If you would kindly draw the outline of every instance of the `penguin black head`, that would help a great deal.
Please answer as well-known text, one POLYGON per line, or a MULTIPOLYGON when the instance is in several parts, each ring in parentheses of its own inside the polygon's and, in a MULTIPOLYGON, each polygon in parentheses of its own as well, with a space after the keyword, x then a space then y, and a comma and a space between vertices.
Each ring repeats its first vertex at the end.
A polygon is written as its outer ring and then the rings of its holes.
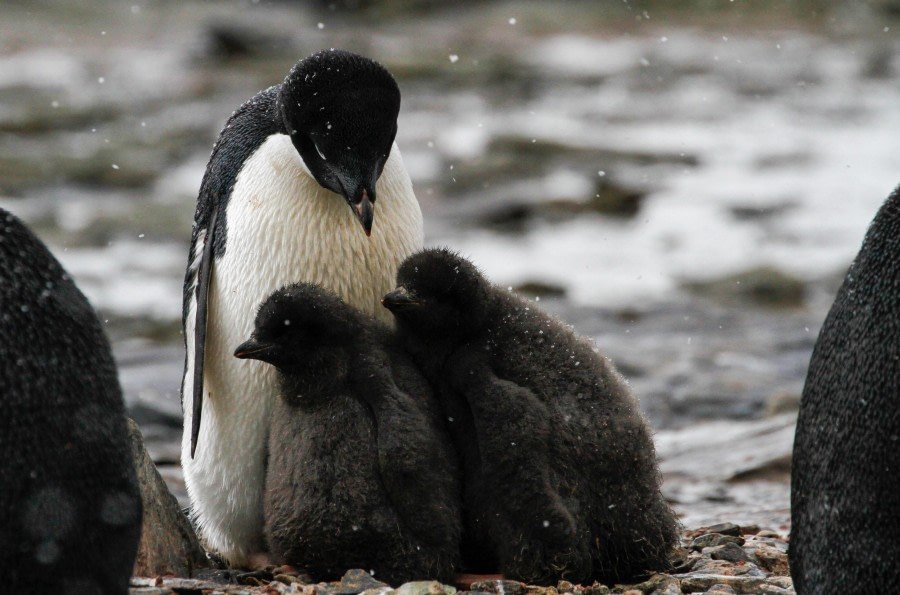
POLYGON ((346 51, 332 49, 319 52, 297 63, 285 79, 278 96, 278 110, 286 131, 312 174, 320 185, 344 197, 359 219, 367 235, 371 232, 376 197, 375 184, 387 161, 396 133, 400 102, 399 88, 391 75, 384 67, 369 59, 346 51))
POLYGON ((484 324, 491 285, 478 269, 466 259, 447 249, 426 249, 407 258, 398 270, 398 288, 384 296, 382 304, 393 313, 401 329, 418 334, 422 332, 433 333, 445 340, 456 338, 477 330, 484 324))
POLYGON ((345 368, 346 349, 362 332, 365 327, 362 315, 339 298, 314 284, 303 283, 286 286, 274 292, 261 304, 255 319, 255 327, 251 338, 236 348, 234 356, 243 359, 256 359, 273 365, 283 372, 297 374, 313 371, 334 371, 336 376, 340 375, 335 368, 345 368))

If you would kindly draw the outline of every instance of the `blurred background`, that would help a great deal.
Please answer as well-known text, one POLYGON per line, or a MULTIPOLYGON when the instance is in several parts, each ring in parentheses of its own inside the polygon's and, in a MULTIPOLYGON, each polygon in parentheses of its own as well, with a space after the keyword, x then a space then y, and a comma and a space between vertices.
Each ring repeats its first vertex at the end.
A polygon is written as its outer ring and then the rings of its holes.
POLYGON ((130 413, 140 423, 150 450, 174 492, 186 503, 178 465, 181 424, 179 389, 184 353, 180 331, 181 287, 196 196, 212 144, 231 112, 259 90, 280 82, 295 61, 322 48, 340 47, 368 55, 391 69, 404 93, 397 138, 425 215, 427 243, 451 246, 476 261, 496 282, 523 292, 594 340, 630 381, 655 429, 667 494, 689 527, 723 520, 787 530, 792 430, 810 351, 835 292, 879 205, 900 181, 900 0, 615 0, 440 2, 433 0, 284 1, 104 0, 4 0, 0 22, 0 205, 27 221, 55 252, 100 313, 112 338, 130 413))

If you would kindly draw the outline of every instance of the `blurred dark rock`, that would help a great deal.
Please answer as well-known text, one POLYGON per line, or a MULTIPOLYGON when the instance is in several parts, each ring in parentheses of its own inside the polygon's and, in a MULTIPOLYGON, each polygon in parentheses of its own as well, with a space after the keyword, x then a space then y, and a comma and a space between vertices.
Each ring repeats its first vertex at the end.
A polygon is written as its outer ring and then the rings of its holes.
POLYGON ((781 550, 771 545, 764 543, 758 543, 753 546, 754 556, 758 562, 759 566, 767 571, 782 575, 789 575, 789 564, 787 552, 781 550))
POLYGON ((574 215, 585 213, 595 213, 607 216, 627 218, 634 217, 639 212, 642 201, 646 194, 620 185, 604 177, 599 180, 595 187, 595 194, 583 201, 564 199, 554 199, 547 202, 546 207, 550 212, 574 215))
POLYGON ((721 524, 712 525, 703 529, 708 533, 713 533, 728 536, 740 537, 741 533, 741 527, 733 523, 719 523, 721 524))
POLYGON ((536 280, 529 280, 519 284, 514 287, 515 292, 525 296, 544 298, 558 298, 565 297, 566 293, 565 287, 547 282, 536 280))
POLYGON ((141 539, 133 573, 137 576, 150 576, 171 575, 189 577, 197 570, 208 565, 207 558, 192 527, 182 512, 175 498, 171 495, 144 447, 140 431, 136 423, 129 419, 128 423, 133 456, 140 486, 144 509, 144 515, 141 539))
POLYGON ((369 589, 390 589, 390 586, 383 582, 379 581, 366 571, 361 569, 349 569, 343 576, 339 582, 325 583, 320 584, 331 593, 335 595, 356 595, 369 589))
POLYGON ((525 591, 525 584, 517 581, 505 580, 484 580, 471 583, 470 590, 505 595, 523 595, 525 591))
POLYGON ((455 595, 456 590, 452 587, 446 586, 437 581, 415 581, 404 584, 392 591, 392 595, 455 595))
MULTIPOLYGON (((797 207, 796 203, 788 201, 779 204, 759 206, 755 205, 737 206, 730 207, 730 211, 734 218, 740 221, 770 221, 797 207)), ((763 159, 757 161, 756 165, 760 168, 764 168, 773 167, 777 162, 780 166, 783 157, 773 157, 771 162, 763 159)))
POLYGON ((777 308, 799 308, 805 304, 807 283, 772 266, 762 266, 720 279, 709 281, 688 281, 682 285, 691 292, 725 302, 749 303, 758 306, 777 308))
POLYGON ((208 57, 225 60, 231 60, 243 58, 257 58, 276 55, 283 55, 294 49, 295 45, 290 37, 285 35, 280 35, 251 24, 230 22, 217 22, 209 25, 206 31, 206 53, 208 57))
MULTIPOLYGON (((862 73, 864 77, 875 79, 886 79, 891 77, 893 73, 894 51, 892 47, 888 45, 882 45, 871 52, 867 58, 863 67, 862 73)), ((900 2, 897 2, 898 10, 898 16, 900 16, 900 2)))
POLYGON ((764 411, 765 415, 771 417, 783 413, 795 412, 799 410, 801 395, 800 393, 787 391, 778 391, 767 398, 764 407, 764 411))
POLYGON ((702 552, 710 555, 713 560, 723 560, 731 562, 745 562, 750 560, 749 556, 740 545, 733 543, 723 543, 723 544, 710 547, 702 552))
POLYGON ((691 548, 698 551, 708 547, 717 546, 729 543, 737 544, 738 546, 742 546, 745 542, 742 537, 733 535, 724 535, 720 533, 711 532, 696 538, 691 542, 691 548))

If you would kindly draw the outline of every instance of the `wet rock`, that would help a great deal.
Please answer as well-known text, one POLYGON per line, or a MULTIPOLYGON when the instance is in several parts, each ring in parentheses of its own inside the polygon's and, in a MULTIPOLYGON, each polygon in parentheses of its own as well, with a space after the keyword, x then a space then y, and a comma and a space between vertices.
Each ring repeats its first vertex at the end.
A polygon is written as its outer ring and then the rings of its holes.
POLYGON ((138 576, 171 575, 189 577, 197 570, 208 565, 207 558, 192 527, 182 512, 175 497, 171 495, 144 447, 140 431, 134 421, 129 419, 128 424, 133 457, 139 481, 144 510, 142 533, 133 573, 138 576))
POLYGON ((704 535, 713 533, 728 536, 740 537, 741 533, 741 529, 740 526, 733 523, 725 522, 701 528, 697 531, 702 531, 704 535))
POLYGON ((528 280, 514 287, 514 291, 522 295, 543 298, 560 298, 565 297, 566 293, 565 287, 547 282, 536 280, 528 280))
POLYGON ((758 543, 753 545, 753 553, 760 567, 770 572, 780 575, 787 575, 789 572, 788 554, 771 545, 763 543, 758 543))
POLYGON ((793 581, 791 576, 773 576, 768 579, 768 583, 782 588, 789 589, 793 589, 793 581))
POLYGON ((391 591, 391 595, 456 595, 456 588, 443 584, 437 581, 415 581, 403 584, 395 590, 391 591))
POLYGON ((683 595, 683 592, 680 587, 679 582, 674 580, 667 583, 663 586, 656 590, 651 593, 651 595, 683 595))
POLYGON ((325 583, 319 585, 335 595, 356 595, 364 591, 371 589, 392 589, 389 585, 376 579, 370 574, 364 570, 360 569, 349 569, 343 576, 339 582, 325 583))
MULTIPOLYGON (((769 221, 781 216, 787 212, 794 209, 797 205, 792 202, 780 203, 781 204, 759 206, 755 205, 739 206, 730 207, 730 212, 734 218, 740 221, 769 221)), ((798 160, 808 160, 809 156, 805 154, 787 156, 781 155, 761 158, 756 161, 756 167, 762 169, 785 165, 785 162, 792 163, 798 160)))
POLYGON ((762 307, 783 308, 797 308, 804 305, 806 297, 806 286, 805 282, 774 267, 762 266, 720 279, 709 281, 690 281, 683 284, 685 288, 694 293, 729 303, 747 303, 762 307))
POLYGON ((718 546, 730 543, 740 546, 744 545, 745 541, 742 537, 733 535, 726 535, 719 533, 708 533, 695 538, 691 543, 691 548, 698 551, 708 547, 718 546))
POLYGON ((783 413, 798 411, 801 397, 800 393, 789 391, 779 391, 771 395, 766 400, 764 407, 765 415, 769 417, 783 413))
POLYGON ((488 593, 495 593, 505 595, 522 595, 525 591, 525 584, 517 581, 505 580, 484 580, 471 583, 470 590, 475 591, 480 591, 488 593))
POLYGON ((593 195, 586 199, 580 201, 565 199, 557 199, 548 201, 545 208, 553 214, 577 215, 584 213, 595 213, 607 216, 628 218, 636 216, 646 193, 625 187, 604 177, 596 184, 593 195))
POLYGON ((714 560, 723 560, 731 562, 745 562, 750 560, 749 556, 740 545, 733 543, 724 543, 724 544, 704 549, 703 553, 707 554, 714 560))
POLYGON ((206 33, 206 53, 208 57, 227 60, 232 60, 242 58, 257 58, 284 54, 294 48, 290 36, 276 34, 253 25, 239 24, 232 22, 217 22, 208 26, 206 33))
POLYGON ((135 577, 131 579, 130 593, 134 595, 179 594, 198 594, 210 592, 231 594, 248 593, 247 587, 238 585, 224 585, 220 583, 204 580, 170 577, 143 578, 135 577))
POLYGON ((682 579, 681 584, 682 591, 686 593, 691 593, 701 591, 707 591, 715 585, 726 585, 733 589, 735 593, 743 594, 756 592, 765 583, 765 579, 757 577, 737 576, 706 574, 696 574, 698 575, 688 576, 682 579))
POLYGON ((554 140, 517 136, 506 136, 500 135, 491 140, 486 153, 498 152, 510 154, 525 158, 545 160, 554 155, 569 163, 580 162, 595 164, 612 164, 618 162, 623 162, 642 165, 673 164, 691 166, 698 166, 701 160, 696 156, 678 152, 623 150, 560 143, 554 140))

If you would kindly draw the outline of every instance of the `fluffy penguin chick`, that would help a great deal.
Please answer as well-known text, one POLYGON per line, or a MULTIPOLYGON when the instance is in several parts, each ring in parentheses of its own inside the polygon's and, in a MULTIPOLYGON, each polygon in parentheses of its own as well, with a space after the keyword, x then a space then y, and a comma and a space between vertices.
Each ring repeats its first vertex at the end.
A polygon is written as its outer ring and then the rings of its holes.
POLYGON ((337 579, 346 569, 358 567, 374 571, 374 576, 393 585, 416 579, 451 580, 457 563, 460 531, 459 492, 454 456, 429 385, 395 342, 392 331, 313 284, 299 284, 283 288, 273 293, 259 309, 252 338, 235 349, 235 357, 266 361, 277 368, 281 393, 272 422, 264 502, 265 534, 273 561, 303 566, 318 580, 337 579))
POLYGON ((449 430, 456 439, 463 469, 465 522, 464 557, 471 547, 480 557, 486 549, 495 552, 504 575, 531 583, 553 584, 561 578, 578 583, 621 581, 668 567, 668 554, 677 538, 677 525, 659 490, 660 481, 653 443, 636 401, 611 363, 569 328, 508 291, 492 286, 470 262, 446 250, 427 250, 407 258, 398 272, 398 288, 382 301, 394 313, 402 339, 435 387, 450 420, 449 430))
POLYGON ((254 553, 263 550, 262 515, 268 422, 277 392, 274 368, 232 358, 233 347, 251 335, 255 308, 278 287, 298 281, 319 283, 362 311, 391 323, 391 317, 380 305, 380 298, 392 288, 400 261, 423 245, 421 213, 395 140, 401 93, 389 72, 370 59, 344 51, 327 50, 298 61, 282 83, 259 93, 233 113, 214 147, 199 192, 184 288, 184 331, 186 354, 182 391, 185 417, 181 459, 193 520, 207 547, 221 554, 232 566, 248 566, 254 553))
POLYGON ((0 578, 3 593, 126 593, 138 547, 142 512, 141 498, 130 452, 124 407, 114 361, 106 338, 91 306, 47 248, 16 218, 0 208, 0 441, 0 578))
POLYGON ((900 460, 900 282, 900 187, 896 189, 878 212, 826 318, 813 351, 799 410, 792 462, 790 568, 797 594, 889 593, 895 591, 900 571, 900 490, 897 486, 900 460))

